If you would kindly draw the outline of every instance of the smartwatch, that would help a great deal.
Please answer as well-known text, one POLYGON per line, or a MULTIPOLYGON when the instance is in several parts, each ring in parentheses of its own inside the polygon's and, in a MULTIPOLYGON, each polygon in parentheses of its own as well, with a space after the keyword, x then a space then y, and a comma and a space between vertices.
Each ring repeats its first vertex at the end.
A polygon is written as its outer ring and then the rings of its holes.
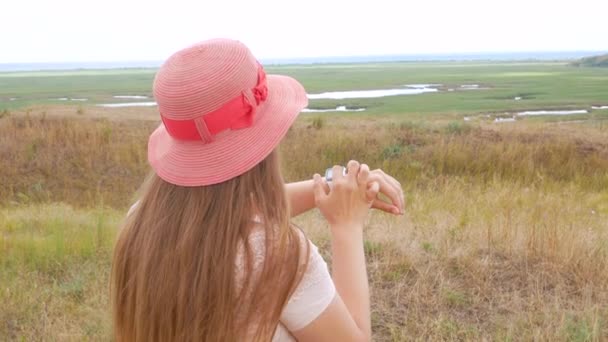
MULTIPOLYGON (((333 168, 327 168, 325 172, 325 179, 327 183, 331 183, 333 179, 333 168)), ((345 175, 347 174, 347 170, 344 166, 343 168, 343 175, 345 175)))

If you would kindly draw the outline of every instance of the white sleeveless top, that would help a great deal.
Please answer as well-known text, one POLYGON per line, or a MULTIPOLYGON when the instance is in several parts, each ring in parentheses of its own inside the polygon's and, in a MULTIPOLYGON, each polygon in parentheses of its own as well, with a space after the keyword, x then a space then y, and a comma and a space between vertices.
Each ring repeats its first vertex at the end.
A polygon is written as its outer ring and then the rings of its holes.
MULTIPOLYGON (((310 247, 310 254, 306 271, 292 295, 285 306, 280 317, 280 322, 271 341, 275 342, 296 341, 289 331, 296 331, 305 327, 317 318, 327 308, 334 298, 336 294, 335 286, 328 270, 327 264, 319 253, 317 246, 313 244, 310 240, 306 239, 310 247)), ((261 266, 264 260, 265 248, 265 235, 263 229, 257 229, 250 235, 249 240, 254 257, 253 267, 261 266)), ((244 263, 241 257, 236 259, 237 277, 237 282, 244 274, 244 263)), ((137 201, 130 209, 127 215, 132 213, 138 203, 137 201)))

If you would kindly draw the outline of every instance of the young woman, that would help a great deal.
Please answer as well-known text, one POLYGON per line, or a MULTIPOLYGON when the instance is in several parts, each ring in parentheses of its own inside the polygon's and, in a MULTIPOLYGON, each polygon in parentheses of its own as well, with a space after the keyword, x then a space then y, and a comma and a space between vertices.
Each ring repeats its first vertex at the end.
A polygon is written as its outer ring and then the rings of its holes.
POLYGON ((163 123, 151 134, 148 146, 148 157, 153 171, 142 187, 141 198, 128 215, 115 246, 111 282, 111 291, 115 340, 121 341, 362 341, 371 339, 369 295, 363 248, 363 226, 368 210, 373 207, 395 214, 403 213, 403 195, 398 182, 380 170, 370 171, 367 165, 351 161, 344 176, 342 167, 334 166, 331 186, 317 174, 313 180, 289 184, 283 184, 276 148, 299 113, 307 104, 306 92, 298 82, 286 76, 268 75, 244 45, 233 40, 209 40, 177 52, 162 65, 154 80, 154 91, 163 123), (290 218, 317 206, 329 223, 332 241, 332 276, 314 245, 290 222, 290 218), (392 204, 376 198, 379 191, 388 196, 392 204))

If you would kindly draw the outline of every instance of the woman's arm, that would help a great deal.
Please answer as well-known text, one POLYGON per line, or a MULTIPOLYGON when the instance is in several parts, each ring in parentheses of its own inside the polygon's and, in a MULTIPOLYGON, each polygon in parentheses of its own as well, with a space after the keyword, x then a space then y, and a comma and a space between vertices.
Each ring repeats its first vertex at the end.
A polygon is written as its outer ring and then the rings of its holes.
POLYGON ((363 224, 348 224, 346 225, 334 225, 331 227, 332 263, 332 276, 336 289, 363 336, 367 339, 371 339, 370 297, 363 243, 363 224))
POLYGON ((326 342, 341 341, 364 342, 371 341, 371 326, 369 288, 363 247, 362 224, 336 225, 331 226, 332 234, 332 277, 337 292, 333 300, 328 306, 318 317, 305 327, 292 333, 300 342, 326 342))
POLYGON ((314 184, 312 180, 303 181, 285 184, 285 190, 287 195, 287 199, 290 207, 290 212, 292 218, 314 208, 315 207, 314 200, 314 195, 313 188, 314 184))
MULTIPOLYGON (((396 215, 404 213, 404 195, 399 182, 389 175, 379 169, 370 171, 368 182, 368 188, 373 182, 378 183, 379 187, 379 192, 388 197, 391 203, 383 201, 379 198, 375 198, 372 207, 396 215)), ((291 217, 294 217, 312 209, 315 207, 314 194, 314 183, 312 179, 298 182, 285 184, 285 189, 287 197, 291 210, 291 217)), ((328 193, 329 188, 324 180, 323 183, 325 189, 328 193)))
POLYGON ((375 182, 369 189, 367 186, 370 174, 369 168, 365 165, 360 166, 357 162, 351 161, 348 166, 348 175, 342 177, 340 167, 334 167, 335 183, 331 192, 327 193, 323 188, 320 176, 315 175, 315 202, 330 225, 332 240, 332 260, 333 280, 337 293, 335 298, 321 315, 304 328, 292 332, 299 341, 371 341, 370 301, 368 281, 363 244, 363 225, 372 201, 368 198, 375 198, 379 190, 379 186, 375 182))

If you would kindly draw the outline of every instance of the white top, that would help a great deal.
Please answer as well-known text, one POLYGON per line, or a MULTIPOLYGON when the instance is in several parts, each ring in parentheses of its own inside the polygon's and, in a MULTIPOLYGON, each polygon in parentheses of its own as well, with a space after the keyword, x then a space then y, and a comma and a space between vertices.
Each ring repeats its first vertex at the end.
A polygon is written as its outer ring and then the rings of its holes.
POLYGON ((305 327, 313 321, 327 308, 334 298, 336 294, 336 289, 329 273, 327 265, 318 251, 318 247, 308 240, 310 247, 310 256, 305 274, 284 308, 280 318, 280 323, 273 338, 274 342, 283 341, 295 341, 288 331, 296 331, 305 327))
MULTIPOLYGON (((329 305, 336 295, 336 289, 329 273, 327 265, 318 251, 317 247, 309 240, 302 236, 305 240, 301 250, 305 253, 306 249, 305 242, 310 245, 310 253, 307 268, 299 283, 283 309, 277 329, 273 338, 272 342, 295 341, 289 332, 299 330, 305 327, 317 318, 329 305)), ((249 241, 253 255, 253 268, 254 276, 263 266, 265 251, 265 235, 263 229, 257 229, 250 234, 249 241)), ((237 259, 237 284, 244 278, 244 257, 241 253, 237 259)))
MULTIPOLYGON (((319 253, 317 247, 309 240, 302 236, 310 245, 310 254, 306 270, 295 290, 283 309, 278 327, 272 340, 273 342, 296 341, 289 331, 296 331, 305 327, 317 318, 329 305, 336 295, 336 289, 328 270, 327 264, 319 253)), ((254 272, 262 268, 265 251, 265 238, 264 229, 257 229, 250 235, 249 241, 254 258, 253 263, 254 272)), ((244 262, 242 254, 236 259, 237 282, 242 281, 244 276, 244 262)), ((138 203, 137 201, 130 209, 128 215, 134 210, 138 203)), ((300 249, 305 252, 305 248, 300 249)))

